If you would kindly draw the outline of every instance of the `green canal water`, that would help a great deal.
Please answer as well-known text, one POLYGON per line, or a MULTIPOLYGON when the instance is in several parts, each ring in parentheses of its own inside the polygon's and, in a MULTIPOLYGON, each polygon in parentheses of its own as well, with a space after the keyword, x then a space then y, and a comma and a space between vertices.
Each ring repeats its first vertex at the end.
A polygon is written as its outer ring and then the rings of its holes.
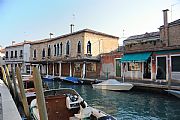
POLYGON ((89 105, 93 107, 101 110, 115 117, 119 120, 180 120, 180 99, 177 98, 170 95, 161 94, 157 93, 154 93, 139 91, 118 92, 103 90, 93 89, 91 85, 74 85, 62 84, 61 82, 55 81, 53 82, 47 82, 48 86, 52 89, 65 88, 72 88, 76 90, 89 105))

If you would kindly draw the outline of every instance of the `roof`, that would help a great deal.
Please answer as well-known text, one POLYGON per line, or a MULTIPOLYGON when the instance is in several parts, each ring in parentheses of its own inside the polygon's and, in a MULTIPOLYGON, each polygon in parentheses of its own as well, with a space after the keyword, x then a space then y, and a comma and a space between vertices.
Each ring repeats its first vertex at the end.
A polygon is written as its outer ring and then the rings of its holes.
MULTIPOLYGON (((180 25, 180 19, 178 19, 174 21, 167 24, 170 26, 180 25)), ((163 25, 159 27, 161 28, 159 29, 163 28, 164 25, 163 25)))
POLYGON ((170 23, 169 24, 169 25, 173 25, 180 24, 180 19, 174 21, 170 23))
POLYGON ((30 44, 32 42, 30 41, 23 41, 25 42, 15 43, 12 45, 5 47, 7 48, 19 46, 23 46, 25 44, 30 44))
POLYGON ((148 38, 155 37, 159 37, 160 35, 160 33, 158 32, 153 32, 147 33, 147 32, 144 34, 131 36, 129 37, 124 41, 134 40, 137 39, 148 38))
POLYGON ((78 34, 84 32, 93 33, 94 34, 101 35, 105 36, 119 39, 119 37, 118 37, 104 33, 96 31, 89 29, 85 29, 75 32, 67 34, 54 38, 52 39, 57 39, 62 38, 73 35, 78 34))
POLYGON ((160 33, 158 32, 153 32, 147 33, 147 32, 144 34, 131 36, 129 37, 125 40, 124 41, 125 45, 127 43, 132 43, 137 42, 135 43, 139 42, 142 42, 153 41, 161 39, 160 38, 160 33))
POLYGON ((45 39, 32 42, 31 44, 36 44, 45 42, 50 41, 52 41, 63 38, 74 35, 79 34, 84 32, 91 33, 95 34, 109 37, 119 39, 119 37, 115 36, 100 32, 89 29, 85 29, 81 30, 71 33, 63 35, 50 39, 45 39))

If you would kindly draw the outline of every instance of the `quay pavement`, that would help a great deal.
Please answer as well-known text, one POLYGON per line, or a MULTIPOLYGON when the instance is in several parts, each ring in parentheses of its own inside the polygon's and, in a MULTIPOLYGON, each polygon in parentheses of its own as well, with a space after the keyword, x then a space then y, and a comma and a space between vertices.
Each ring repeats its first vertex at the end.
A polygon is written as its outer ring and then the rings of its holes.
POLYGON ((9 90, 2 80, 0 78, 0 95, 1 93, 0 98, 0 120, 22 120, 17 108, 9 91, 9 90))

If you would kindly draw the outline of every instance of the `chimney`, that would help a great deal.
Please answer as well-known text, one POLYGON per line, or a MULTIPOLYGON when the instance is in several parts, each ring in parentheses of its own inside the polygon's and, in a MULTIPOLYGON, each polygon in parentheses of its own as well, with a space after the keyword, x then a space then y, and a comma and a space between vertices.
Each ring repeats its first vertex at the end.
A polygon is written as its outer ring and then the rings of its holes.
POLYGON ((74 24, 70 24, 70 32, 73 33, 74 31, 74 24))
POLYGON ((12 41, 12 45, 16 44, 15 43, 15 41, 12 41))
POLYGON ((168 27, 168 17, 167 12, 170 10, 166 9, 164 10, 163 11, 164 23, 164 27, 168 27))
POLYGON ((163 42, 164 40, 163 44, 164 42, 164 46, 169 46, 170 45, 169 38, 169 34, 168 21, 168 17, 167 12, 170 10, 167 9, 165 10, 163 10, 164 26, 163 27, 163 42))

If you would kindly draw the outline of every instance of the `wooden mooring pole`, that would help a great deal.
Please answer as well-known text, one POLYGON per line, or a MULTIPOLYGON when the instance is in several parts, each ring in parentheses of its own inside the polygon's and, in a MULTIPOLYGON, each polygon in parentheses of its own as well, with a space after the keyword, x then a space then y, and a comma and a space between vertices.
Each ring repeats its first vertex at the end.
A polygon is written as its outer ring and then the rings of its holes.
POLYGON ((30 116, 28 103, 26 97, 25 93, 24 86, 22 79, 21 73, 20 72, 20 68, 18 67, 16 67, 16 74, 18 81, 18 83, 21 95, 21 99, 23 104, 25 114, 28 120, 30 120, 30 116))
POLYGON ((8 85, 7 80, 7 79, 5 71, 3 67, 4 66, 0 66, 2 71, 3 77, 3 81, 6 86, 8 86, 7 83, 8 85))
POLYGON ((37 103, 39 111, 40 120, 48 120, 47 112, 45 102, 43 90, 42 81, 40 74, 37 67, 33 67, 33 77, 35 86, 36 94, 37 103))
POLYGON ((11 95, 14 97, 13 89, 12 84, 12 80, 11 82, 9 71, 6 65, 5 67, 5 71, 8 85, 11 95))
POLYGON ((16 81, 15 76, 15 72, 13 68, 11 68, 12 74, 12 79, 14 88, 13 93, 14 91, 14 98, 17 105, 17 102, 19 102, 19 98, 18 94, 16 81))

